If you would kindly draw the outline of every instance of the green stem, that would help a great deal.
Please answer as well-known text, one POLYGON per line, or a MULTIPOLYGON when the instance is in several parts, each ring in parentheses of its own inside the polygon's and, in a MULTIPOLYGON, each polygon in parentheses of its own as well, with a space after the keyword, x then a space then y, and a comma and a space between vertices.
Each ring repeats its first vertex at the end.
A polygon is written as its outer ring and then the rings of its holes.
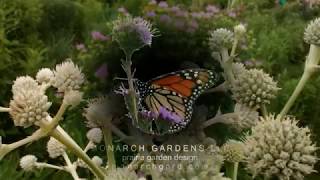
POLYGON ((66 152, 63 153, 63 158, 64 158, 67 165, 66 170, 67 168, 67 171, 71 174, 74 179, 75 180, 80 180, 80 179, 76 171, 76 166, 73 164, 71 162, 66 152))
POLYGON ((105 176, 105 175, 101 169, 93 162, 87 154, 83 152, 83 150, 69 137, 64 135, 66 134, 61 127, 58 131, 58 129, 51 130, 53 131, 49 134, 53 137, 66 146, 68 150, 70 150, 87 164, 93 172, 98 178, 103 180, 105 176))
POLYGON ((32 134, 32 135, 11 144, 0 144, 0 161, 2 160, 5 155, 14 150, 24 145, 40 139, 43 137, 47 136, 47 132, 42 130, 43 129, 39 129, 32 134))
POLYGON ((112 133, 112 131, 110 129, 104 128, 103 131, 105 144, 106 148, 107 158, 107 163, 108 169, 112 169, 116 168, 116 164, 113 150, 112 133))
POLYGON ((221 64, 223 68, 227 79, 230 83, 231 84, 233 84, 235 80, 232 70, 232 61, 228 53, 228 50, 225 48, 224 47, 221 51, 221 55, 222 59, 221 64))
POLYGON ((37 168, 49 168, 59 170, 67 171, 65 167, 62 167, 46 163, 41 162, 37 162, 36 165, 37 168))
POLYGON ((262 104, 260 109, 263 116, 265 119, 268 115, 268 112, 266 107, 265 104, 262 104))
POLYGON ((312 75, 316 72, 316 68, 314 68, 318 65, 320 58, 320 47, 313 45, 311 45, 310 48, 309 53, 306 60, 304 72, 300 80, 293 93, 283 108, 278 117, 280 119, 282 119, 288 112, 293 105, 296 100, 302 91, 308 81, 312 75))
POLYGON ((232 180, 237 180, 238 167, 239 163, 237 162, 233 163, 234 166, 233 167, 233 173, 232 180))
POLYGON ((10 110, 10 108, 2 107, 0 105, 0 112, 9 112, 10 110))
POLYGON ((232 179, 233 180, 237 180, 238 169, 239 163, 240 162, 233 162, 235 163, 228 162, 227 161, 225 165, 226 167, 226 176, 232 179))

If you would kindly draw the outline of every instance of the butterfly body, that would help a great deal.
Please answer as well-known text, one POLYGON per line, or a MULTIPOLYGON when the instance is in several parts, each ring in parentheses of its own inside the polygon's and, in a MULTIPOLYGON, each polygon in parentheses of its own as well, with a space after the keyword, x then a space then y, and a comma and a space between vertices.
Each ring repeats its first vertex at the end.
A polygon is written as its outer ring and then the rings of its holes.
MULTIPOLYGON (((183 123, 172 123, 168 130, 169 133, 173 133, 178 131, 182 129, 190 122, 192 115, 193 106, 196 99, 200 96, 202 92, 211 87, 215 86, 222 78, 215 72, 211 70, 203 69, 188 69, 163 75, 146 82, 144 82, 137 80, 136 85, 140 97, 140 101, 143 109, 158 114, 164 109, 174 115, 181 117, 183 123)), ((153 121, 157 121, 155 118, 153 121)))

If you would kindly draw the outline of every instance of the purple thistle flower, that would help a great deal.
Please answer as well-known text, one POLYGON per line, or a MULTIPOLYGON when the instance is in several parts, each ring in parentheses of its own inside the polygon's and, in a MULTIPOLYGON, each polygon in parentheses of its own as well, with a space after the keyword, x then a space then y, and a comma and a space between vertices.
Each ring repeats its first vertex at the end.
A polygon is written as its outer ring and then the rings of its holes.
POLYGON ((164 14, 159 17, 160 22, 166 23, 170 23, 171 21, 171 17, 166 14, 164 14))
POLYGON ((160 2, 159 2, 158 6, 161 8, 168 8, 168 5, 166 1, 162 1, 160 2))
POLYGON ((154 36, 152 31, 151 30, 151 25, 146 21, 141 18, 136 18, 134 19, 135 23, 134 22, 136 30, 136 31, 140 36, 141 41, 145 44, 150 46, 152 42, 152 37, 154 36))
POLYGON ((75 46, 77 50, 78 50, 82 52, 87 52, 87 50, 84 44, 82 43, 78 44, 75 45, 77 46, 75 46))
POLYGON ((125 17, 119 18, 118 20, 114 21, 112 35, 113 33, 113 39, 119 43, 120 47, 125 51, 130 51, 139 49, 144 46, 148 45, 150 46, 152 42, 152 38, 159 32, 151 26, 153 25, 148 21, 143 19, 144 18, 138 17, 132 18, 131 16, 127 16, 125 17), (125 47, 131 47, 127 49, 123 49, 125 47), (135 38, 127 38, 133 36, 135 38))
POLYGON ((153 120, 154 119, 158 118, 159 115, 156 113, 151 111, 143 110, 141 111, 139 111, 142 116, 143 117, 147 119, 153 120))
POLYGON ((101 79, 105 79, 108 75, 108 73, 107 64, 105 63, 103 64, 99 67, 95 73, 95 76, 101 79))
POLYGON ((159 117, 160 117, 165 120, 168 120, 177 124, 184 124, 183 120, 184 119, 180 117, 180 116, 173 112, 169 111, 165 108, 164 107, 160 107, 159 112, 159 117))
POLYGON ((146 13, 146 16, 149 17, 155 17, 156 15, 157 14, 153 11, 150 11, 146 13))
POLYGON ((99 41, 105 41, 109 40, 109 37, 104 35, 100 32, 96 31, 92 31, 91 34, 92 39, 99 41))

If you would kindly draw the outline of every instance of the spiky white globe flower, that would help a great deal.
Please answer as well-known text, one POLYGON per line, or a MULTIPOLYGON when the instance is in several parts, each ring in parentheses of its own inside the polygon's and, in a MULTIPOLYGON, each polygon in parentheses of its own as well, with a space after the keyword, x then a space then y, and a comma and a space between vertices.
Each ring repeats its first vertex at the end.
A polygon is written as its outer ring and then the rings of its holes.
POLYGON ((234 32, 236 36, 241 36, 246 33, 246 28, 243 24, 239 24, 234 27, 234 32))
POLYGON ((94 156, 92 159, 92 160, 96 165, 100 167, 101 165, 102 167, 103 161, 99 156, 94 156))
POLYGON ((93 128, 99 127, 104 127, 115 117, 120 116, 124 114, 124 109, 123 105, 122 100, 121 98, 114 94, 109 94, 107 95, 92 99, 88 101, 88 105, 87 106, 84 110, 83 116, 87 119, 87 123, 88 127, 93 128))
POLYGON ((37 158, 36 156, 32 155, 27 155, 23 156, 20 160, 20 167, 25 171, 31 171, 35 169, 36 168, 37 158))
POLYGON ((305 30, 304 34, 304 38, 305 42, 309 44, 313 44, 319 46, 320 46, 320 18, 316 18, 315 20, 311 21, 305 30))
POLYGON ((114 38, 119 44, 122 49, 127 53, 131 53, 147 45, 150 46, 152 42, 152 38, 154 37, 157 32, 157 30, 153 28, 151 23, 150 22, 139 17, 132 18, 131 16, 125 16, 127 17, 122 17, 113 22, 113 29, 112 33, 114 38))
POLYGON ((241 162, 244 158, 245 148, 243 142, 238 141, 234 140, 228 140, 221 148, 221 153, 224 157, 226 161, 233 162, 233 163, 237 162, 241 162))
POLYGON ((56 67, 54 71, 54 81, 53 86, 57 88, 59 92, 65 92, 71 90, 79 90, 84 82, 85 81, 85 77, 81 70, 78 66, 73 63, 71 59, 67 59, 66 61, 60 64, 56 65, 56 67))
POLYGON ((20 90, 27 89, 36 89, 40 86, 38 84, 32 77, 28 76, 19 76, 21 77, 17 77, 15 81, 13 83, 12 88, 12 92, 14 96, 16 93, 20 93, 22 91, 20 90))
POLYGON ((47 112, 51 105, 51 102, 48 102, 48 98, 41 89, 35 80, 30 77, 27 76, 23 77, 19 77, 14 83, 12 87, 13 98, 10 102, 10 109, 9 113, 13 120, 16 127, 17 126, 28 127, 34 124, 39 125, 38 123, 43 120, 46 120, 49 115, 47 112))
POLYGON ((259 69, 249 69, 251 70, 246 70, 242 73, 238 74, 238 75, 235 79, 234 85, 233 83, 231 89, 232 90, 234 99, 239 103, 247 105, 249 107, 255 108, 259 108, 262 104, 269 104, 271 100, 272 99, 273 99, 280 88, 277 87, 277 84, 270 75, 259 69))
POLYGON ((49 153, 49 157, 52 158, 56 158, 63 155, 64 152, 65 154, 66 147, 61 143, 59 141, 52 137, 50 137, 49 141, 47 143, 47 152, 49 153))
POLYGON ((235 62, 237 63, 232 63, 232 68, 233 74, 237 76, 238 75, 241 73, 245 72, 246 69, 243 63, 235 62))
POLYGON ((234 35, 231 31, 224 28, 220 28, 210 32, 209 43, 210 48, 215 51, 218 50, 220 50, 224 48, 230 48, 232 45, 234 37, 234 35))
POLYGON ((234 111, 234 112, 236 115, 236 117, 231 117, 227 120, 230 122, 231 122, 232 126, 236 131, 240 132, 243 130, 248 129, 255 125, 258 122, 259 118, 259 113, 254 109, 250 108, 245 105, 237 103, 235 106, 234 111))
POLYGON ((138 180, 138 178, 137 174, 133 171, 131 171, 127 168, 117 168, 115 169, 114 169, 107 173, 107 177, 106 175, 105 179, 116 180, 138 180))
POLYGON ((101 129, 99 128, 93 128, 89 130, 86 135, 89 140, 95 143, 100 143, 102 140, 103 134, 101 129))
POLYGON ((77 106, 82 100, 83 94, 84 93, 77 90, 70 90, 64 93, 64 100, 63 98, 64 103, 73 107, 77 106))
POLYGON ((174 152, 172 157, 176 156, 183 157, 187 157, 190 159, 183 159, 168 161, 167 160, 161 161, 161 163, 157 162, 157 166, 161 173, 163 178, 171 180, 179 179, 188 180, 198 179, 219 180, 229 179, 224 177, 223 177, 220 171, 223 161, 223 156, 216 152, 211 152, 210 148, 203 151, 192 151, 178 152, 180 153, 174 152))
POLYGON ((53 82, 54 78, 54 73, 48 68, 43 68, 41 69, 37 72, 36 77, 37 82, 41 83, 40 84, 44 83, 47 84, 51 84, 53 82))
POLYGON ((310 128, 301 128, 297 126, 298 121, 293 118, 288 116, 280 120, 275 118, 274 116, 269 116, 266 118, 261 118, 261 121, 257 125, 252 128, 252 134, 246 137, 244 142, 246 149, 246 165, 248 170, 255 176, 259 174, 263 175, 268 178, 269 177, 276 176, 282 180, 287 180, 292 179, 303 180, 305 175, 315 172, 314 165, 317 162, 316 151, 318 149, 311 139, 310 128))
MULTIPOLYGON (((94 156, 92 159, 93 162, 98 166, 102 166, 103 162, 103 160, 98 156, 94 156)), ((89 167, 83 160, 79 159, 76 161, 76 165, 79 167, 85 168, 89 168, 89 167)))

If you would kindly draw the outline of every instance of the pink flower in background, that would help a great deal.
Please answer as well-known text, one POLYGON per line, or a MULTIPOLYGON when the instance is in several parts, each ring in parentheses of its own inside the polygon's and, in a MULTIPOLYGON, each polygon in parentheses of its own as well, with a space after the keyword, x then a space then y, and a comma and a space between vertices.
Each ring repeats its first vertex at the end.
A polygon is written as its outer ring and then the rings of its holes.
POLYGON ((157 1, 155 0, 150 0, 149 3, 149 4, 153 5, 157 4, 157 1))
POLYGON ((219 8, 213 5, 209 5, 206 7, 206 11, 212 13, 217 13, 221 10, 219 8))
POLYGON ((146 13, 146 16, 149 17, 155 17, 156 15, 157 14, 153 11, 150 11, 146 13))
POLYGON ((96 31, 92 31, 91 34, 92 39, 99 41, 106 41, 110 39, 109 37, 104 35, 100 32, 96 31))
POLYGON ((237 16, 235 12, 231 11, 229 13, 228 11, 228 16, 231 17, 235 18, 237 16))
POLYGON ((75 45, 77 46, 75 46, 77 50, 78 50, 82 52, 87 52, 87 50, 84 44, 82 43, 78 44, 75 45))
POLYGON ((163 16, 162 14, 159 18, 160 21, 164 23, 170 23, 171 21, 171 20, 170 16, 169 16, 165 14, 163 16))
POLYGON ((173 6, 172 8, 171 6, 171 11, 175 13, 181 10, 180 9, 178 6, 173 6))
POLYGON ((158 6, 161 8, 168 8, 168 6, 167 2, 163 1, 159 2, 158 6))
POLYGON ((107 64, 105 63, 103 64, 96 70, 95 75, 97 78, 104 79, 108 76, 108 73, 107 64))

